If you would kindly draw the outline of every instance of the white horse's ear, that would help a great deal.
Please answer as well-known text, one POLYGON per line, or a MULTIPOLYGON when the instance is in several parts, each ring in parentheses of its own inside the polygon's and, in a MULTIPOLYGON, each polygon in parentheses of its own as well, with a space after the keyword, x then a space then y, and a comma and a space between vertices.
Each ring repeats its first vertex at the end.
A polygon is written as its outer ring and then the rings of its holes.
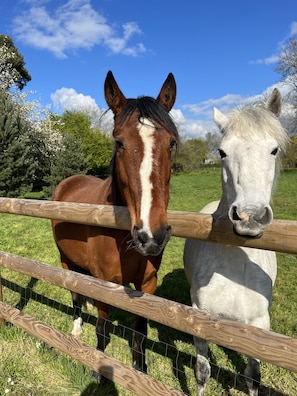
POLYGON ((265 106, 266 108, 270 110, 278 117, 280 116, 282 105, 282 98, 280 93, 278 89, 276 88, 275 87, 267 102, 265 106))
POLYGON ((213 117, 215 122, 221 131, 225 128, 224 127, 228 120, 228 117, 221 112, 221 111, 216 108, 214 108, 213 111, 213 117))

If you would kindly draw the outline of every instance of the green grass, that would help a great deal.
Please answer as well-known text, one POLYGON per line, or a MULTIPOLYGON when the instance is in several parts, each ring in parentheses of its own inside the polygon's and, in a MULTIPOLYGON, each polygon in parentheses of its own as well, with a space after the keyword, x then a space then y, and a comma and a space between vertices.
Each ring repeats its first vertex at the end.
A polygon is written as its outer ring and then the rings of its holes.
MULTIPOLYGON (((92 381, 89 369, 11 325, 0 328, 0 395, 4 395, 6 389, 13 395, 85 395, 130 395, 131 393, 117 386, 108 384, 98 388, 92 381)), ((65 332, 70 333, 72 324, 71 298, 68 291, 18 273, 0 268, 3 279, 4 301, 65 332)), ((148 335, 148 360, 149 374, 172 386, 190 395, 195 395, 196 389, 192 366, 195 353, 191 336, 150 321, 148 335), (179 377, 177 379, 173 368, 178 360, 179 377)), ((0 250, 6 251, 60 267, 58 253, 53 240, 49 220, 5 214, 0 214, 1 237, 0 242, 0 250)), ((290 336, 296 337, 296 328, 297 296, 296 298, 297 256, 287 254, 278 254, 278 276, 274 290, 271 317, 272 330, 290 336)), ((220 199, 220 171, 204 171, 198 173, 174 175, 171 182, 171 197, 169 210, 199 211, 209 201, 220 199)), ((182 259, 184 239, 173 237, 167 246, 159 273, 157 295, 190 305, 189 288, 183 272, 182 259)), ((237 376, 237 391, 234 387, 235 373, 243 372, 245 359, 234 353, 210 343, 210 354, 213 365, 213 375, 209 382, 206 395, 243 395, 246 390, 243 378, 237 376)), ((281 175, 274 197, 273 206, 275 218, 297 220, 297 171, 285 171, 281 175)), ((122 326, 133 327, 133 316, 115 308, 111 312, 111 319, 114 325, 110 343, 106 352, 130 365, 131 361, 129 342, 131 335, 129 330, 124 331, 122 326)), ((262 376, 261 395, 297 394, 297 378, 295 374, 263 362, 261 366, 262 376), (274 389, 279 389, 284 393, 277 393, 274 389)), ((96 342, 94 326, 96 319, 96 310, 85 318, 83 341, 95 347, 96 342)))

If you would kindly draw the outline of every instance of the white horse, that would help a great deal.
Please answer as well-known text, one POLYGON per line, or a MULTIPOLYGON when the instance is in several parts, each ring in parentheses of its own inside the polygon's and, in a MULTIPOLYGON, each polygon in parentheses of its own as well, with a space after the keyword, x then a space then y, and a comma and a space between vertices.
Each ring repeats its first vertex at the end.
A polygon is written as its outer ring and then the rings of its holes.
MULTIPOLYGON (((270 204, 271 196, 278 171, 280 150, 285 149, 288 138, 278 119, 281 111, 281 96, 278 90, 274 89, 266 104, 256 104, 233 110, 228 117, 214 108, 214 119, 223 135, 219 151, 222 162, 222 196, 220 201, 209 204, 200 212, 205 213, 213 213, 213 218, 228 217, 233 225, 234 232, 240 236, 256 238, 261 236, 266 227, 273 221, 273 214, 270 204)), ((188 239, 185 244, 184 255, 185 272, 191 287, 191 298, 193 307, 206 311, 218 317, 234 320, 268 330, 270 326, 269 310, 272 298, 272 288, 277 274, 277 265, 275 252, 257 249, 233 246, 188 239)), ((210 366, 207 358, 208 344, 206 340, 194 337, 197 355, 196 372, 198 395, 203 396, 206 384, 210 376, 210 366)), ((250 396, 258 395, 260 376, 260 361, 249 356, 245 374, 250 396)))

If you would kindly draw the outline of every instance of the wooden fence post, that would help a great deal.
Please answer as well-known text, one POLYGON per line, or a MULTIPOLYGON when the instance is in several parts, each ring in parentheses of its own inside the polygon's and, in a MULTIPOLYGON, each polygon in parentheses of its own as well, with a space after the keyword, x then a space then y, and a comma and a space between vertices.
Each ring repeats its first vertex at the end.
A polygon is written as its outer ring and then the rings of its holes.
MULTIPOLYGON (((0 302, 3 302, 3 294, 2 289, 1 274, 1 269, 0 272, 0 302)), ((0 326, 1 328, 4 324, 4 319, 1 315, 0 313, 0 326)))

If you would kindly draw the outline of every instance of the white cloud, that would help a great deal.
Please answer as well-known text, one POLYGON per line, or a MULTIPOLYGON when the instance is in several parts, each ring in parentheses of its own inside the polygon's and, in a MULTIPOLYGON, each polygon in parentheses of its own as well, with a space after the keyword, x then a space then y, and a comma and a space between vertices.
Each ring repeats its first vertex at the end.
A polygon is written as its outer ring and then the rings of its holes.
POLYGON ((290 37, 291 37, 297 34, 297 22, 295 21, 294 20, 291 24, 290 31, 290 37))
MULTIPOLYGON (((290 92, 293 88, 287 83, 278 83, 269 87, 263 92, 255 96, 245 97, 239 95, 229 94, 223 96, 219 98, 215 98, 195 104, 187 104, 178 109, 176 108, 172 109, 170 113, 174 122, 178 128, 180 136, 190 139, 197 138, 204 139, 207 132, 215 133, 219 132, 217 127, 213 120, 213 108, 218 107, 222 112, 226 114, 234 107, 245 105, 249 103, 267 99, 275 86, 279 89, 282 95, 283 101, 283 109, 281 119, 284 125, 289 123, 292 116, 292 107, 290 104, 290 92)), ((51 99, 55 107, 62 110, 74 110, 85 111, 89 114, 92 113, 102 115, 105 109, 99 109, 95 101, 91 96, 76 92, 74 88, 67 88, 63 87, 51 94, 51 99)), ((113 117, 112 112, 108 112, 101 121, 101 129, 110 132, 113 126, 113 117)))
POLYGON ((131 56, 136 56, 147 51, 145 47, 141 41, 132 46, 128 44, 133 37, 142 33, 136 22, 128 22, 123 25, 121 34, 114 28, 109 23, 106 18, 93 9, 89 0, 69 0, 66 4, 51 10, 44 5, 32 2, 28 3, 30 8, 14 19, 13 26, 13 30, 18 39, 34 47, 50 51, 56 56, 62 58, 67 57, 66 53, 70 50, 85 49, 89 49, 96 45, 101 45, 107 48, 113 53, 131 56))
POLYGON ((277 48, 277 54, 273 54, 267 57, 254 60, 252 60, 248 63, 253 64, 262 64, 269 65, 277 63, 279 59, 279 55, 282 51, 283 48, 286 44, 287 40, 291 38, 296 35, 297 35, 297 22, 293 21, 290 26, 290 31, 288 36, 284 38, 281 42, 278 43, 277 48))
POLYGON ((91 109, 89 110, 97 109, 98 107, 95 101, 91 96, 82 94, 83 93, 77 93, 75 89, 62 87, 51 94, 51 99, 55 107, 62 110, 69 110, 74 111, 72 110, 91 109))
POLYGON ((185 137, 190 139, 199 138, 204 138, 207 132, 217 133, 217 129, 215 125, 212 121, 212 110, 209 118, 205 119, 195 119, 196 114, 191 114, 187 117, 180 108, 171 110, 171 115, 173 120, 177 126, 181 137, 185 137))
POLYGON ((279 57, 279 55, 272 55, 266 58, 254 60, 249 62, 251 64, 263 64, 267 65, 274 64, 278 61, 279 57))
POLYGON ((91 96, 78 93, 75 89, 71 88, 62 87, 50 95, 51 99, 56 109, 63 111, 67 110, 72 111, 78 111, 86 114, 89 116, 93 126, 97 127, 103 132, 107 133, 111 133, 114 124, 112 111, 106 112, 107 109, 103 109, 99 108, 95 100, 91 96))
POLYGON ((292 122, 294 110, 293 110, 291 94, 292 92, 292 86, 288 80, 272 85, 259 94, 252 96, 246 97, 231 94, 225 95, 219 98, 215 98, 195 104, 188 104, 183 106, 182 109, 175 109, 171 111, 173 119, 178 126, 181 136, 185 136, 188 138, 204 138, 207 132, 218 133, 218 129, 213 120, 213 108, 218 107, 223 113, 227 114, 232 108, 259 101, 266 101, 272 92, 274 88, 278 88, 282 96, 283 104, 280 120, 286 129, 292 122))

